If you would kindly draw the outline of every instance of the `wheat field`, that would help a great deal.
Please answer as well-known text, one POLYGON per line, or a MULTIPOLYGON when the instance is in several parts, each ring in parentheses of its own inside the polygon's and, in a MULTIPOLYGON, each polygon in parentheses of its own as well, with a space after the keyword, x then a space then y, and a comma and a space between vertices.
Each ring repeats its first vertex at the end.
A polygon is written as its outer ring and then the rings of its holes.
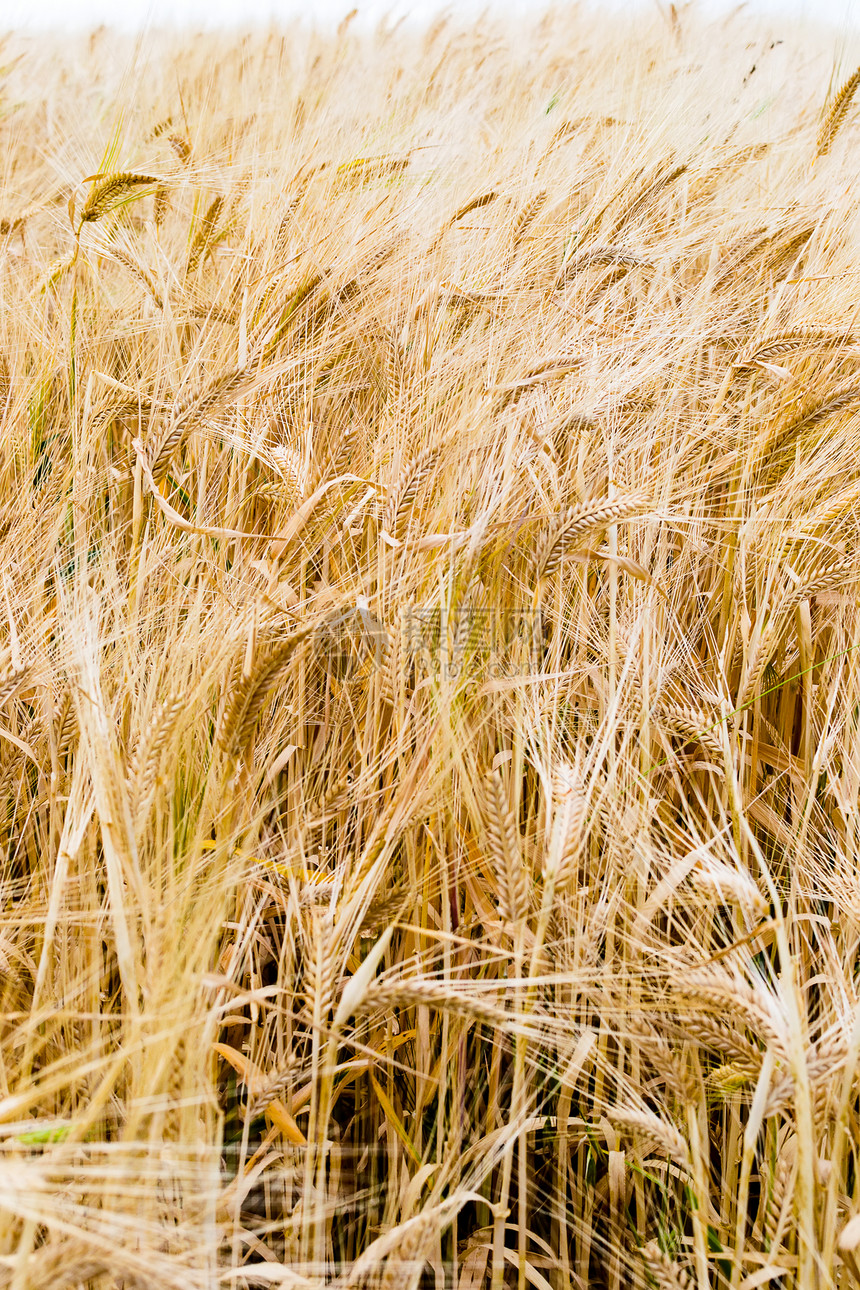
POLYGON ((823 33, 663 7, 619 28, 573 8, 516 28, 495 22, 203 36, 4 41, 0 85, 0 895, 0 1286, 13 1290, 208 1290, 251 1287, 506 1290, 829 1290, 860 1282, 860 460, 860 187, 860 50, 823 33))

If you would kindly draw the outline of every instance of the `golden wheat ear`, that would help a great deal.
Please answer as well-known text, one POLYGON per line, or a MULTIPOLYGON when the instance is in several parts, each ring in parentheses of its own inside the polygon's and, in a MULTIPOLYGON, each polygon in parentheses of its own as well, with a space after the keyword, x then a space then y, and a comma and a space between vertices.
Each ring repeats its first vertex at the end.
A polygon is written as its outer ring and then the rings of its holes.
POLYGON ((860 67, 840 88, 828 106, 818 133, 817 139, 816 156, 825 155, 829 150, 848 112, 860 82, 860 67))
POLYGON ((485 797, 485 817, 489 850, 495 868, 498 885, 498 906, 501 919, 507 926, 517 926, 528 914, 528 886, 517 825, 509 805, 500 772, 496 769, 488 778, 485 797))
POLYGON ((550 846, 545 867, 547 878, 552 877, 558 890, 569 886, 577 874, 582 848, 586 816, 587 804, 580 777, 568 763, 562 761, 556 766, 553 788, 554 811, 550 846))
POLYGON ((97 220, 133 195, 138 195, 141 188, 156 188, 164 182, 155 176, 133 172, 118 172, 105 175, 94 175, 86 177, 83 182, 96 181, 87 198, 80 215, 81 224, 97 220))
POLYGON ((692 1290, 695 1284, 692 1277, 688 1274, 673 1260, 661 1250, 656 1240, 651 1240, 639 1250, 640 1257, 651 1279, 660 1290, 692 1290))
POLYGON ((550 578, 559 568, 565 556, 579 538, 597 528, 623 520, 641 512, 647 508, 650 495, 642 489, 607 501, 590 500, 566 509, 554 517, 537 543, 533 560, 535 583, 539 585, 550 578))
POLYGON ((216 235, 224 202, 224 195, 216 195, 207 208, 199 224, 192 241, 186 266, 186 275, 191 275, 204 259, 216 235))
POLYGON ((173 457, 184 440, 206 417, 214 415, 239 397, 250 376, 244 367, 233 367, 214 377, 195 395, 186 401, 177 402, 172 419, 165 430, 154 455, 151 469, 156 482, 161 481, 167 473, 173 457))
POLYGON ((512 246, 515 251, 527 235, 533 223, 546 203, 547 197, 546 191, 540 191, 522 207, 515 218, 512 234, 512 246))
POLYGON ((112 244, 110 252, 116 260, 122 264, 141 282, 159 309, 163 309, 163 302, 162 297, 150 273, 137 259, 120 247, 112 244))
POLYGON ((230 758, 240 755, 247 747, 265 704, 272 691, 285 677, 297 648, 320 626, 317 622, 300 627, 278 645, 274 646, 260 659, 251 675, 237 682, 227 708, 219 741, 230 758))
POLYGON ((442 452, 444 444, 438 442, 430 445, 406 463, 390 488, 382 516, 382 528, 393 537, 397 538, 407 511, 411 509, 422 486, 429 477, 442 452))
POLYGON ((0 680, 0 706, 4 705, 17 695, 23 687, 31 673, 29 665, 18 668, 14 668, 7 672, 0 680))
POLYGON ((448 226, 453 225, 470 213, 491 203, 497 199, 498 195, 497 191, 489 191, 474 198, 462 205, 448 220, 448 226))

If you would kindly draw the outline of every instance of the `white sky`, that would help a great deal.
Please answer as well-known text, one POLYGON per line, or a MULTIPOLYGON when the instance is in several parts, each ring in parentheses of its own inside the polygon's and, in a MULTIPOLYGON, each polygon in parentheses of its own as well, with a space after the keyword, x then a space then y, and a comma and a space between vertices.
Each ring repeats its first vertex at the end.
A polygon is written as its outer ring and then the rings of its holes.
MULTIPOLYGON (((342 17, 355 5, 367 19, 378 19, 387 13, 426 18, 447 7, 458 13, 488 11, 526 13, 531 9, 543 7, 542 0, 456 0, 448 6, 441 0, 251 0, 0 0, 0 28, 58 29, 90 26, 106 23, 136 30, 149 24, 209 26, 243 25, 272 18, 312 17, 322 24, 342 17)), ((748 0, 747 11, 822 20, 839 28, 860 28, 860 0, 748 0)), ((656 4, 659 0, 592 0, 591 7, 616 15, 621 11, 656 4)), ((736 0, 699 0, 701 8, 723 10, 736 7, 736 0)))

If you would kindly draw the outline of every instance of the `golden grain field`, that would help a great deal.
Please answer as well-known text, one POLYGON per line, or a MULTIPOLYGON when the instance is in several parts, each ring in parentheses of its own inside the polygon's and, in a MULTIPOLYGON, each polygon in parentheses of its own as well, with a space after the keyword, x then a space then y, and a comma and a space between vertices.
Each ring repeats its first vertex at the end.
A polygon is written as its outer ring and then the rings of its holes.
POLYGON ((263 1286, 459 1290, 831 1290, 860 1282, 860 324, 859 49, 828 34, 663 6, 619 27, 573 8, 516 29, 497 22, 181 37, 4 40, 0 73, 0 1286, 7 1290, 214 1290, 263 1286))

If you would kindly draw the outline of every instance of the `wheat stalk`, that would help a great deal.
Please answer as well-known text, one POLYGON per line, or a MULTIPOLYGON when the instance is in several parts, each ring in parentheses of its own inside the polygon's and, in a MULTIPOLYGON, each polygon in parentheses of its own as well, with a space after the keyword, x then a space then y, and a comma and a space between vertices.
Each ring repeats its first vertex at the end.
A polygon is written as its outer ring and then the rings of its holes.
POLYGON ((440 1011, 449 1011, 466 1019, 498 1029, 510 1023, 510 1014, 475 995, 466 992, 443 982, 439 983, 422 978, 408 979, 400 978, 371 985, 358 1006, 361 1012, 367 1014, 399 1008, 427 1007, 440 1011))
POLYGON ((734 363, 735 368, 739 370, 800 350, 843 348, 853 346, 857 343, 855 338, 850 334, 834 332, 812 326, 806 326, 764 337, 752 347, 744 352, 734 363))
POLYGON ((766 1249, 770 1252, 774 1252, 778 1249, 777 1236, 781 1230, 783 1241, 786 1235, 785 1213, 787 1204, 790 1200, 790 1184, 795 1164, 795 1152, 784 1146, 777 1158, 775 1167, 770 1177, 764 1216, 763 1231, 766 1249))
POLYGON ((9 670, 0 680, 0 706, 5 705, 19 693, 31 675, 31 668, 27 665, 9 670))
POLYGON ((561 288, 587 270, 596 266, 608 266, 625 273, 635 268, 653 268, 653 264, 621 247, 606 245, 595 247, 577 256, 562 267, 556 281, 556 287, 561 288))
POLYGON ((540 191, 517 212, 512 232, 512 246, 515 251, 527 235, 534 221, 546 203, 547 197, 546 191, 540 191))
POLYGON ((685 995, 705 1000, 717 1007, 729 1008, 741 1014, 752 1031, 759 1033, 763 1032, 780 1051, 785 1052, 786 1040, 783 1021, 778 1012, 777 1003, 763 987, 751 986, 735 975, 722 970, 714 970, 710 972, 694 971, 686 973, 681 987, 685 995))
POLYGON ((203 422, 234 402, 238 398, 249 381, 249 375, 245 367, 235 367, 213 378, 194 396, 175 405, 173 416, 156 448, 151 467, 153 478, 158 482, 166 476, 173 458, 188 434, 203 422))
POLYGON ((747 1036, 739 1032, 729 1020, 711 1014, 702 1013, 692 1016, 685 1016, 680 1027, 685 1036, 728 1059, 728 1063, 751 1077, 757 1077, 762 1065, 763 1051, 747 1036))
POLYGON ((414 504, 420 490, 431 474, 444 448, 444 444, 436 442, 429 445, 404 465, 391 486, 387 490, 386 502, 382 515, 382 528, 393 537, 397 537, 402 528, 402 517, 414 504))
POLYGON ((205 257, 216 233, 220 217, 224 204, 224 195, 216 195, 210 203, 200 221, 190 246, 186 268, 186 275, 192 274, 205 257))
POLYGON ((829 417, 852 407, 860 398, 860 383, 854 381, 834 391, 822 400, 818 400, 784 431, 780 438, 780 445, 788 437, 796 434, 803 430, 810 429, 829 417))
POLYGON ((639 1135, 648 1141, 659 1145, 679 1165, 687 1171, 690 1167, 690 1159, 688 1147, 683 1137, 675 1127, 653 1112, 622 1106, 611 1106, 607 1113, 611 1122, 639 1135))
POLYGON ((160 229, 165 223, 170 207, 170 190, 168 185, 162 183, 157 186, 154 193, 153 214, 153 221, 156 229, 160 229))
POLYGON ((534 579, 537 584, 549 580, 560 567, 565 556, 576 540, 595 529, 627 518, 644 510, 649 503, 649 494, 644 491, 637 491, 626 495, 606 501, 590 500, 568 508, 555 517, 536 544, 533 560, 534 579))
POLYGON ((816 156, 825 155, 830 149, 838 131, 848 112, 860 82, 860 68, 858 68, 839 89, 828 106, 819 129, 816 142, 816 156))
POLYGON ((149 272, 132 256, 123 249, 115 245, 111 245, 111 255, 131 271, 133 275, 140 280, 159 309, 163 309, 163 302, 162 297, 149 272))
POLYGON ((790 603, 800 603, 834 588, 850 586, 856 582, 859 572, 856 558, 853 554, 841 558, 817 569, 815 573, 791 592, 790 603))
POLYGON ((68 752, 77 729, 77 723, 71 691, 66 691, 60 704, 55 712, 55 737, 58 757, 63 758, 68 752))
POLYGON ((80 224, 98 220, 121 204, 132 195, 138 195, 141 188, 157 187, 164 182, 151 175, 125 171, 101 175, 87 177, 96 181, 89 193, 80 215, 80 224))
POLYGON ((508 803, 501 775, 495 770, 488 778, 486 794, 486 822, 488 847, 494 864, 498 888, 498 906, 501 919, 507 925, 517 925, 526 918, 528 911, 528 883, 522 859, 517 827, 508 803))
POLYGON ((640 1256, 648 1272, 660 1290, 692 1290, 694 1283, 691 1277, 661 1250, 656 1241, 650 1241, 639 1249, 640 1256))
POLYGON ((219 741, 229 757, 235 757, 244 751, 250 741, 254 729, 272 690, 283 680, 291 665, 295 652, 309 637, 319 624, 314 622, 298 628, 284 640, 261 655, 251 675, 237 683, 225 713, 219 741))
POLYGON ((698 743, 713 757, 720 759, 723 753, 723 747, 718 732, 721 720, 702 710, 689 705, 661 702, 658 707, 659 714, 675 734, 682 736, 684 740, 698 743))
POLYGON ((157 775, 164 755, 165 745, 188 702, 188 696, 184 694, 175 694, 159 705, 145 735, 141 740, 129 764, 128 781, 135 812, 139 816, 145 815, 151 805, 156 786, 157 775))
POLYGON ((577 877, 583 841, 587 804, 580 777, 571 766, 561 761, 556 768, 553 787, 554 812, 552 826, 552 833, 546 867, 547 876, 552 878, 557 888, 563 889, 571 884, 577 877))

